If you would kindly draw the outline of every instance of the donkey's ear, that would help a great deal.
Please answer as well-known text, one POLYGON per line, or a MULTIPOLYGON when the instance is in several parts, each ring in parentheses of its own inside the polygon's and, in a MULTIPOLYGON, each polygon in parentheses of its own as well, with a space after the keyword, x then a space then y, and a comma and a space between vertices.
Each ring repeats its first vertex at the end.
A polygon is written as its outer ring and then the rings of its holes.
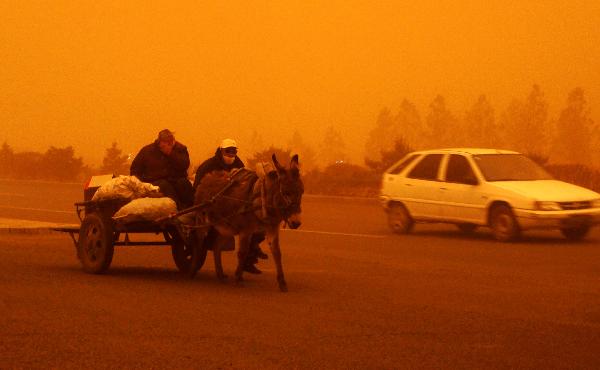
POLYGON ((272 154, 272 159, 275 166, 278 171, 285 171, 285 169, 278 161, 276 157, 275 153, 272 154))
POLYGON ((291 172, 293 178, 298 178, 300 175, 300 166, 298 160, 298 156, 297 154, 293 156, 290 163, 290 174, 291 172))
POLYGON ((298 154, 295 154, 292 158, 290 163, 290 167, 291 169, 300 167, 299 166, 299 158, 298 154))

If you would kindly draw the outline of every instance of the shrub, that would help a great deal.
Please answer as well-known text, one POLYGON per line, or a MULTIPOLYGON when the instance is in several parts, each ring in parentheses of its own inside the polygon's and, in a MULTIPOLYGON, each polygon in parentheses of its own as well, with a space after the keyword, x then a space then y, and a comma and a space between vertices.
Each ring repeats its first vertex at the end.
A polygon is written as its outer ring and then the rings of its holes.
POLYGON ((312 194, 334 195, 345 196, 362 196, 367 197, 376 195, 379 189, 380 175, 363 167, 357 165, 345 163, 335 163, 322 170, 314 170, 307 173, 303 176, 306 192, 312 194))
POLYGON ((600 171, 591 168, 580 164, 570 164, 558 165, 548 165, 544 167, 557 179, 578 185, 595 191, 600 193, 600 171))

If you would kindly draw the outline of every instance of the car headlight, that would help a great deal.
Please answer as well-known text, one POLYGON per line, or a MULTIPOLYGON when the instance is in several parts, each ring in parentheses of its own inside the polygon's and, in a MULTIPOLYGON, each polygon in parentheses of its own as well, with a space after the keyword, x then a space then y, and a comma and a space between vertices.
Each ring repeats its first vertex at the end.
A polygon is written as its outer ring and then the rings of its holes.
POLYGON ((600 199, 596 199, 591 201, 591 208, 600 208, 600 199))
POLYGON ((547 211, 558 211, 562 210, 562 208, 559 203, 550 201, 539 201, 535 203, 538 210, 547 211))

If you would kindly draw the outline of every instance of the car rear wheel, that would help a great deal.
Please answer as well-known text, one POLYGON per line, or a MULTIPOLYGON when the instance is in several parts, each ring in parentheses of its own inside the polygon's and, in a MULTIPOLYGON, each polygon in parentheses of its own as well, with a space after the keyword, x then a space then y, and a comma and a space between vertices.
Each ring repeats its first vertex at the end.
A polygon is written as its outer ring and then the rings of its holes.
POLYGON ((499 241, 508 242, 516 240, 520 234, 519 226, 510 207, 506 205, 498 205, 491 209, 490 224, 494 238, 499 241))
POLYGON ((388 213, 388 223, 390 228, 394 233, 403 234, 409 233, 411 231, 414 224, 413 220, 408 212, 405 207, 401 204, 394 204, 389 206, 388 213))
POLYGON ((583 239, 588 233, 591 227, 587 226, 581 226, 579 227, 569 228, 565 228, 561 229, 562 234, 569 240, 576 241, 583 239))

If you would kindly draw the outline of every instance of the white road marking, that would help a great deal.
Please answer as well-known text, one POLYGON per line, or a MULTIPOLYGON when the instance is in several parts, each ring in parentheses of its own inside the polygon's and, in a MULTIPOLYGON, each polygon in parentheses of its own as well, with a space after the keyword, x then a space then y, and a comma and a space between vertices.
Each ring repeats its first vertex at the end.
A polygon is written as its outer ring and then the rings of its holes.
POLYGON ((36 208, 20 207, 16 207, 0 205, 0 208, 7 209, 17 210, 32 211, 50 212, 52 213, 71 214, 75 214, 75 211, 65 211, 46 209, 36 208))
MULTIPOLYGON (((373 238, 380 239, 385 237, 384 235, 368 234, 351 233, 335 232, 324 231, 310 230, 301 230, 285 229, 281 229, 285 231, 289 231, 297 233, 306 233, 327 235, 344 236, 354 237, 373 238)), ((0 208, 5 209, 19 210, 28 211, 35 211, 55 213, 66 214, 74 214, 74 211, 66 211, 46 209, 39 208, 17 207, 0 205, 0 208)))
POLYGON ((356 237, 377 238, 384 238, 386 237, 382 235, 368 234, 347 233, 337 232, 319 231, 311 230, 298 230, 286 229, 282 229, 282 230, 301 233, 310 233, 317 234, 332 235, 347 236, 356 237))
POLYGON ((25 194, 11 193, 0 193, 0 196, 15 197, 23 197, 27 196, 25 194))

